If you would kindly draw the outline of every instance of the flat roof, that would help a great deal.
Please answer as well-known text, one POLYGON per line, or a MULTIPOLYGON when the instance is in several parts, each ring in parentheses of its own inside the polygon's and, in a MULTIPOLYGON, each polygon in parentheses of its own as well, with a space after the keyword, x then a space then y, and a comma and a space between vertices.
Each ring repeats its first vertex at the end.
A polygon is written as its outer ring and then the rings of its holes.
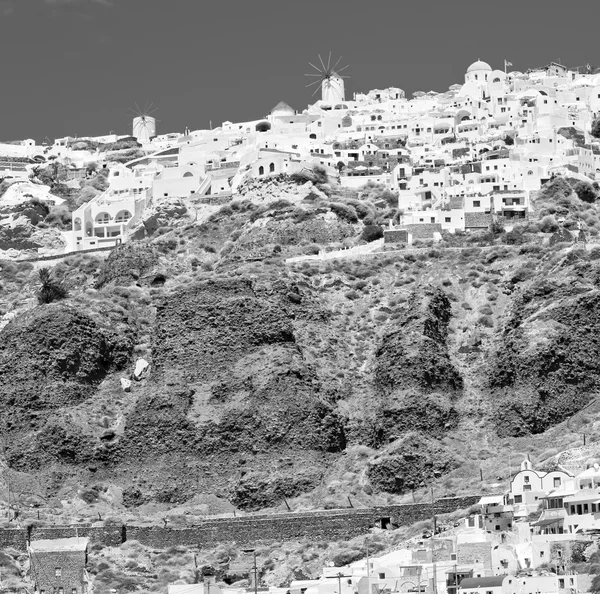
POLYGON ((31 541, 30 544, 30 549, 36 552, 69 551, 84 551, 87 547, 90 539, 83 537, 70 537, 72 538, 50 539, 46 539, 31 541))
POLYGON ((490 587, 495 587, 502 586, 503 580, 507 576, 503 575, 501 576, 484 577, 472 578, 465 578, 461 581, 459 585, 460 589, 471 588, 478 588, 487 586, 490 587))

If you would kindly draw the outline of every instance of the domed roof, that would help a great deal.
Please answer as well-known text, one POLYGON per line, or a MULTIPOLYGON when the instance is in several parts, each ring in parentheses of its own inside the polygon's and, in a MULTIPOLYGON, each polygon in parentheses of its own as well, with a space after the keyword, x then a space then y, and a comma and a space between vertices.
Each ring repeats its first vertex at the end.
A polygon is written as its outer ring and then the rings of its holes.
POLYGON ((472 64, 468 67, 467 72, 478 71, 492 71, 492 69, 490 65, 480 60, 478 60, 472 64))
POLYGON ((286 103, 284 101, 280 101, 271 111, 270 113, 273 114, 278 112, 280 113, 282 112, 288 114, 294 115, 295 113, 294 109, 286 103))

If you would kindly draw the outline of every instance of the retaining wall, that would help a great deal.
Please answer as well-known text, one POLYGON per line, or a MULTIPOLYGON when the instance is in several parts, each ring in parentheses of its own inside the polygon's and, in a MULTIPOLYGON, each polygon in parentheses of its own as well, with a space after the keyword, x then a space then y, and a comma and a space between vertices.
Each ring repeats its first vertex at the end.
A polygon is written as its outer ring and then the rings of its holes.
POLYGON ((280 514, 256 514, 233 518, 218 518, 201 521, 196 525, 184 528, 172 528, 161 526, 121 525, 93 526, 89 524, 0 530, 0 549, 10 547, 25 551, 28 540, 63 538, 77 536, 88 537, 91 543, 106 546, 118 546, 127 540, 135 540, 145 545, 160 549, 178 545, 212 547, 219 543, 236 543, 241 545, 265 542, 280 542, 305 538, 317 541, 345 540, 367 533, 370 528, 376 527, 411 525, 416 522, 470 507, 479 501, 480 495, 467 497, 442 499, 430 504, 399 505, 362 509, 347 509, 310 512, 295 512, 280 514))

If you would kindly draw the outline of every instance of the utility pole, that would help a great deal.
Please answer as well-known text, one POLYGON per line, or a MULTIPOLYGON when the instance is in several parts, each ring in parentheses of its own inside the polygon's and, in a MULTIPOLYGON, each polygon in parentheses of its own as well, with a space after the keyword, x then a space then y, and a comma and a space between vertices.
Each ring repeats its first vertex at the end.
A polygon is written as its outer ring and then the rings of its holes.
POLYGON ((367 594, 371 594, 370 570, 369 546, 369 543, 368 538, 366 540, 365 538, 366 551, 367 573, 367 581, 368 587, 367 594))
POLYGON ((256 549, 243 549, 243 552, 248 553, 253 553, 253 562, 254 584, 254 594, 257 594, 258 586, 258 581, 257 562, 256 549))

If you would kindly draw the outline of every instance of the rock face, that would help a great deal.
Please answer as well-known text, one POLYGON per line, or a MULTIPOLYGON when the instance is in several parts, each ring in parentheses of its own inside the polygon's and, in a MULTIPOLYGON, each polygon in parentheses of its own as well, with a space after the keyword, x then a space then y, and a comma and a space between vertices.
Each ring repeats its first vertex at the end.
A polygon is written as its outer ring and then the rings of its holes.
POLYGON ((170 295, 158 304, 153 349, 153 372, 146 386, 146 395, 139 400, 129 421, 121 445, 122 455, 145 457, 186 455, 212 462, 203 470, 197 471, 198 481, 209 480, 203 472, 213 472, 221 463, 226 465, 220 476, 209 479, 222 485, 241 506, 251 508, 281 501, 283 484, 295 485, 292 490, 299 491, 313 484, 320 465, 329 452, 340 452, 345 446, 343 425, 313 370, 306 364, 296 343, 290 308, 297 307, 284 296, 291 288, 268 292, 245 278, 201 282, 170 295), (242 475, 252 472, 240 486, 227 482, 236 473, 234 459, 242 458, 242 475), (293 462, 265 471, 263 460, 267 457, 272 460, 276 453, 293 462), (266 482, 271 486, 264 491, 252 486, 266 482), (306 480, 297 481, 298 474, 305 475, 306 480))
POLYGON ((378 489, 388 492, 401 494, 424 485, 428 481, 441 476, 457 466, 457 462, 450 453, 436 442, 417 433, 409 433, 370 463, 367 472, 367 476, 372 485, 378 489))
POLYGON ((88 397, 93 389, 110 371, 122 368, 127 364, 132 346, 130 341, 106 328, 101 327, 91 318, 75 309, 64 305, 51 304, 38 307, 9 323, 0 333, 0 407, 5 410, 17 408, 30 413, 76 403, 88 397))
POLYGON ((372 440, 376 446, 407 431, 418 430, 439 436, 457 425, 458 415, 453 406, 453 401, 462 389, 463 380, 451 360, 447 345, 448 324, 451 316, 451 304, 446 294, 441 289, 426 289, 419 293, 413 294, 403 315, 399 318, 395 329, 384 337, 375 355, 374 388, 377 399, 372 440))
POLYGON ((112 250, 109 255, 102 263, 99 274, 96 280, 96 288, 100 288, 111 282, 121 285, 127 285, 146 280, 150 280, 155 277, 150 273, 158 266, 158 257, 153 247, 143 243, 127 243, 112 250))
MULTIPOLYGON (((600 372, 598 365, 600 354, 600 292, 595 286, 581 278, 559 280, 537 279, 515 296, 501 334, 496 343, 489 370, 489 382, 496 410, 495 417, 500 435, 522 435, 541 432, 578 411, 594 397, 600 387, 600 372)), ((594 275, 591 269, 585 277, 593 279, 594 275)))
POLYGON ((146 237, 154 234, 160 227, 167 227, 175 225, 188 215, 188 210, 182 200, 175 198, 161 200, 158 204, 153 205, 144 213, 144 217, 141 225, 134 235, 138 238, 146 237))
POLYGON ((67 422, 52 420, 52 413, 78 404, 92 396, 96 387, 109 372, 127 366, 132 346, 129 340, 107 328, 102 327, 88 316, 68 306, 52 304, 38 307, 10 322, 0 333, 0 412, 4 421, 2 430, 13 436, 8 443, 8 456, 17 468, 34 468, 51 458, 77 462, 90 455, 89 447, 83 445, 89 441, 78 428, 67 422))

